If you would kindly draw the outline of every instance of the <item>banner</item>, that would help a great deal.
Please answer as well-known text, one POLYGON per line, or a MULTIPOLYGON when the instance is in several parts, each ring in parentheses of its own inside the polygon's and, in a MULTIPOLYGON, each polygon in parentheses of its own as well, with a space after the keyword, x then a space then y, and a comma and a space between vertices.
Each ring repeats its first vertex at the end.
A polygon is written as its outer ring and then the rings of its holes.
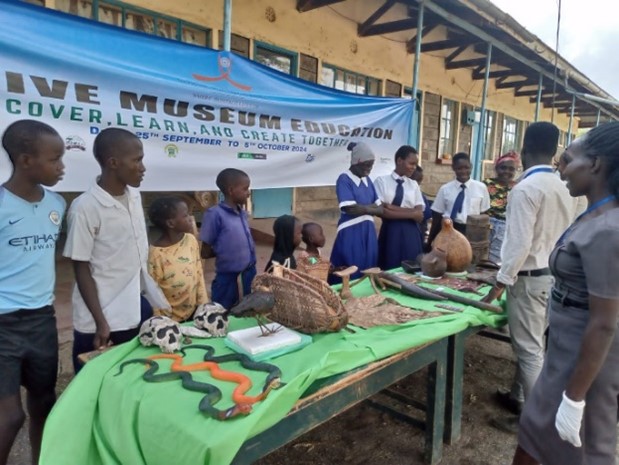
MULTIPOLYGON (((398 147, 407 142, 412 110, 410 100, 359 96, 308 83, 233 54, 180 43, 17 2, 0 7, 0 130, 18 119, 36 119, 51 124, 66 142, 65 179, 55 187, 60 191, 84 191, 100 171, 92 154, 92 144, 97 133, 108 127, 120 127, 136 133, 144 145, 146 173, 142 191, 185 190, 214 190, 216 174, 227 166, 244 170, 250 175, 253 188, 331 185, 349 165, 350 155, 346 148, 350 141, 365 141, 375 151, 377 158, 372 177, 388 173, 394 168, 393 156, 398 147)), ((12 167, 6 154, 0 154, 0 183, 8 178, 12 167)))

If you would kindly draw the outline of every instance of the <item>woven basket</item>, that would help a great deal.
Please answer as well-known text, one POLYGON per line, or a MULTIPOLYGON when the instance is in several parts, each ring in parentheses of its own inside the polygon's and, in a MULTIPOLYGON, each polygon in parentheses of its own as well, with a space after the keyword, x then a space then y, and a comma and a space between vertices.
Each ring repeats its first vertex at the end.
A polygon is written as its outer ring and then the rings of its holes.
POLYGON ((297 271, 301 272, 326 282, 328 278, 329 271, 331 266, 330 262, 319 257, 303 257, 297 259, 297 271), (311 263, 310 258, 313 258, 317 262, 311 263))
POLYGON ((275 300, 275 306, 269 314, 270 319, 292 329, 309 334, 324 332, 337 332, 348 324, 348 315, 339 296, 323 281, 307 274, 275 264, 272 274, 257 275, 252 284, 252 291, 262 290, 273 293, 275 300))

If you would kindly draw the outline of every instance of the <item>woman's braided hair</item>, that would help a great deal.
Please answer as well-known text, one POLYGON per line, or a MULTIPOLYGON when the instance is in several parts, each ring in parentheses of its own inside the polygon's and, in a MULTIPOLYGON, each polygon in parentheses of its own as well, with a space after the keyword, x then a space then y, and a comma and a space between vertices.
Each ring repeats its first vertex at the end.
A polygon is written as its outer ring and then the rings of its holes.
POLYGON ((592 158, 597 157, 601 158, 607 166, 607 180, 610 191, 619 199, 619 122, 610 122, 601 125, 589 131, 584 138, 584 143, 585 155, 592 158))

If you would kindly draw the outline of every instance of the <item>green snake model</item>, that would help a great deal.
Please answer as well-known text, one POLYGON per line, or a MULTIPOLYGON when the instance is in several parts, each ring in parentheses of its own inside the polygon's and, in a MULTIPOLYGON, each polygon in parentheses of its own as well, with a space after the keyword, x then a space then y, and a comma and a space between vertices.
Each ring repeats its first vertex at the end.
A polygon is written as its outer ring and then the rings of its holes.
POLYGON ((161 382, 178 379, 181 379, 183 388, 191 391, 205 393, 199 404, 199 410, 205 414, 217 420, 226 420, 241 415, 246 415, 251 412, 251 405, 241 404, 236 404, 226 410, 222 410, 215 408, 215 404, 221 400, 222 396, 221 390, 212 384, 204 383, 193 380, 191 373, 187 372, 170 372, 157 374, 159 367, 158 363, 150 359, 141 358, 129 360, 122 363, 116 376, 120 375, 123 371, 126 365, 137 363, 141 363, 150 366, 143 375, 143 379, 148 382, 161 382))
POLYGON ((281 377, 281 370, 275 365, 267 363, 254 361, 248 356, 244 354, 240 354, 236 353, 218 356, 214 357, 215 350, 212 346, 206 345, 195 344, 186 346, 180 350, 181 354, 185 357, 187 349, 202 349, 206 351, 202 360, 218 363, 223 363, 231 361, 238 361, 245 369, 255 371, 263 371, 268 373, 265 383, 262 390, 263 393, 282 386, 281 377))

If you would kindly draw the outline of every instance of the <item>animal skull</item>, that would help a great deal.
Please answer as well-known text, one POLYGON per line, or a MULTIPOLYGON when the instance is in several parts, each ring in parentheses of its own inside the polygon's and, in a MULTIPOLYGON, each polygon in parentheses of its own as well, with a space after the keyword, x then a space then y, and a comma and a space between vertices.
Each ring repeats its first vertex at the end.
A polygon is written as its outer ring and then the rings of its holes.
POLYGON ((228 324, 228 311, 220 304, 213 302, 200 305, 196 310, 194 316, 194 323, 197 328, 203 329, 214 337, 222 337, 227 334, 228 324))
POLYGON ((172 353, 180 349, 183 337, 181 333, 181 328, 179 324, 170 318, 163 316, 154 316, 145 321, 140 327, 139 336, 140 343, 145 346, 157 345, 163 353, 172 353))

